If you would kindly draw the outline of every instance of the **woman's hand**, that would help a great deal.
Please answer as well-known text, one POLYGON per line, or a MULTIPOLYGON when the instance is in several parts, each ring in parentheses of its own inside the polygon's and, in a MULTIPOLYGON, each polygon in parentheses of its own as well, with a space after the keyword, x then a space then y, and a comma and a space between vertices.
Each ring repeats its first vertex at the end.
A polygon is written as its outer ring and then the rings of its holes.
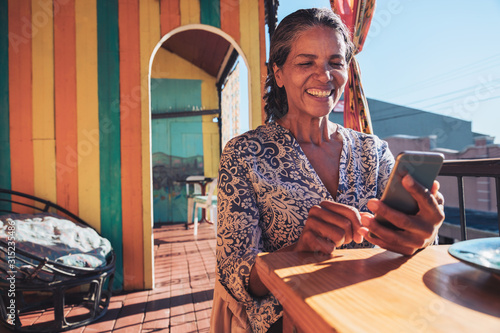
MULTIPOLYGON (((363 238, 359 232, 361 228, 361 216, 358 210, 353 207, 331 201, 324 201, 317 205, 311 208, 302 233, 298 241, 292 245, 282 248, 276 252, 286 251, 311 252, 318 252, 326 254, 331 254, 336 248, 353 240, 358 243, 362 242, 363 238)), ((254 265, 250 274, 249 289, 252 294, 256 296, 263 296, 270 292, 262 282, 254 265)))
POLYGON ((389 207, 377 199, 371 199, 368 203, 368 208, 373 212, 383 217, 402 230, 396 230, 390 229, 382 225, 376 220, 372 214, 362 214, 362 218, 363 228, 360 229, 360 233, 371 243, 392 251, 407 255, 413 255, 416 251, 429 245, 434 241, 437 236, 439 228, 444 220, 444 199, 442 195, 439 191, 439 183, 435 181, 430 191, 418 183, 414 181, 411 176, 407 175, 403 179, 403 186, 412 196, 417 201, 419 208, 419 212, 415 215, 407 215, 389 207))
POLYGON ((361 216, 358 210, 353 207, 331 201, 323 201, 318 205, 314 206, 310 209, 308 217, 301 235, 298 241, 288 250, 304 252, 319 252, 327 254, 332 253, 335 248, 352 241, 359 243, 363 242, 363 238, 358 231, 361 227, 361 216))

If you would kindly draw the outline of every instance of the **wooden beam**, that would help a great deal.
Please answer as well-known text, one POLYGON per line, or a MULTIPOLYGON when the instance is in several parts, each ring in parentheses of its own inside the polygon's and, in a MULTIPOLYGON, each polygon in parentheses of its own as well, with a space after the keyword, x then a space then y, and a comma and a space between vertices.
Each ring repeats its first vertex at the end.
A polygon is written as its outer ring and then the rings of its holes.
POLYGON ((212 109, 212 110, 190 111, 171 112, 155 113, 152 114, 152 119, 172 118, 181 117, 188 117, 204 115, 215 115, 219 116, 220 114, 220 110, 218 109, 212 109))

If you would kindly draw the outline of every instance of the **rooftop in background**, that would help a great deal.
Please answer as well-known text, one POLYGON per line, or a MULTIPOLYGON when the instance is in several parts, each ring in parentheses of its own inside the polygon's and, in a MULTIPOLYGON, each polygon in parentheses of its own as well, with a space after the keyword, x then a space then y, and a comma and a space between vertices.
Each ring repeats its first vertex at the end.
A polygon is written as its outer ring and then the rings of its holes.
MULTIPOLYGON (((416 109, 403 106, 368 98, 370 112, 374 133, 382 139, 398 135, 418 137, 431 137, 431 149, 438 148, 445 148, 460 151, 469 146, 475 145, 475 139, 478 137, 487 137, 493 144, 493 138, 483 134, 472 132, 472 126, 471 121, 464 120, 431 112, 416 109)), ((343 112, 332 112, 329 119, 339 124, 343 124, 343 112)))

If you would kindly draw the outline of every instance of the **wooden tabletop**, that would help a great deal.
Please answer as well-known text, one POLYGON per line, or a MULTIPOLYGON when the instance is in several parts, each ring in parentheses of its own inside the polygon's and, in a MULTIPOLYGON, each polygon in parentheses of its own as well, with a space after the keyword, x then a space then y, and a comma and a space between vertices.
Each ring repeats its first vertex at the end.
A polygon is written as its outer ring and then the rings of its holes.
POLYGON ((284 324, 285 330, 303 332, 500 332, 500 277, 477 269, 460 262, 448 254, 448 245, 431 246, 411 257, 407 257, 381 249, 336 250, 330 257, 305 253, 285 252, 259 255, 256 262, 256 267, 263 282, 283 305, 285 317, 284 324))

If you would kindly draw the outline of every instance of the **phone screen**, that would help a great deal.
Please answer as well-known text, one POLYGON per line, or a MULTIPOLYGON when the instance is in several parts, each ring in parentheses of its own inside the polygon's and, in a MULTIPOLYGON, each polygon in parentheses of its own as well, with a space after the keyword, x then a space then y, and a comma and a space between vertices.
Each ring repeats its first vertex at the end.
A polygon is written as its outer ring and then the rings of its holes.
MULTIPOLYGON (((395 165, 383 194, 380 200, 392 208, 410 215, 415 215, 419 209, 416 201, 402 185, 402 178, 408 173, 412 178, 426 188, 430 189, 440 170, 444 157, 442 153, 405 151, 398 155, 396 159, 395 165)), ((392 228, 399 229, 386 220, 382 216, 374 216, 378 221, 387 226, 392 228)))

